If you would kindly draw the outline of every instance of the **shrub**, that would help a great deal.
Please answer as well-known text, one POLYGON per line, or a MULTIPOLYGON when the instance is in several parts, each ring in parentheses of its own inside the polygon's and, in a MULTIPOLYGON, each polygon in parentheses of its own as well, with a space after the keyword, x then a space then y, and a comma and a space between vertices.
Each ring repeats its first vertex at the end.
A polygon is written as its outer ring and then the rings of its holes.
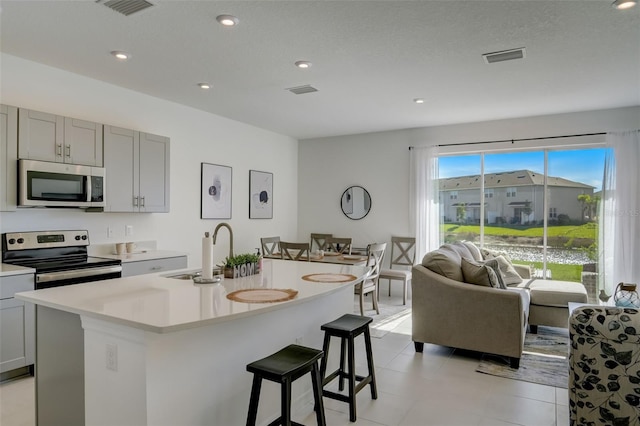
POLYGON ((557 218, 557 221, 559 225, 569 225, 571 222, 570 218, 568 215, 564 214, 559 214, 557 218))

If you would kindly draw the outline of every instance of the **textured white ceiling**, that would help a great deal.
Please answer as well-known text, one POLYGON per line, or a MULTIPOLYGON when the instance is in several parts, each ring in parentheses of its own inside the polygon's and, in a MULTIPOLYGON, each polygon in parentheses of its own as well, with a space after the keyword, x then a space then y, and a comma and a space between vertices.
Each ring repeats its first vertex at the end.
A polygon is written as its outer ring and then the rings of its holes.
POLYGON ((150 0, 154 7, 126 17, 93 0, 1 1, 0 6, 0 51, 299 138, 318 137, 588 110, 640 105, 640 5, 625 12, 612 9, 609 0, 513 1, 346 1, 182 1, 150 0), (526 59, 486 65, 481 54, 526 46, 526 59), (237 15, 241 23, 233 29, 220 26, 214 18, 221 13, 237 15), (320 91, 297 96, 284 89, 309 83, 320 91), (108 52, 121 49, 134 55, 127 63, 116 62, 108 52), (299 59, 313 62, 309 70, 299 70, 292 64, 299 59), (214 85, 205 93, 196 84, 205 81, 214 85), (422 106, 412 103, 418 97, 426 99, 422 106))

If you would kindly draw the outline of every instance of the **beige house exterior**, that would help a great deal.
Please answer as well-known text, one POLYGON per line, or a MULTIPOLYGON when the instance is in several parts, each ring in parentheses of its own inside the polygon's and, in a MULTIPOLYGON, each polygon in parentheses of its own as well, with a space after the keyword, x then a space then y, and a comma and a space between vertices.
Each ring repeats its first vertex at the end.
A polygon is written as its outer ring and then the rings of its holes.
MULTIPOLYGON (((544 175, 530 170, 519 170, 499 173, 485 174, 484 197, 480 196, 481 184, 480 175, 474 175, 439 179, 441 221, 448 222, 480 223, 480 199, 484 200, 485 224, 508 224, 521 225, 542 223, 544 216, 544 175)), ((548 217, 550 221, 556 221, 560 215, 566 215, 572 220, 585 220, 582 203, 577 198, 582 194, 593 196, 594 187, 562 178, 547 176, 548 204, 548 217)))

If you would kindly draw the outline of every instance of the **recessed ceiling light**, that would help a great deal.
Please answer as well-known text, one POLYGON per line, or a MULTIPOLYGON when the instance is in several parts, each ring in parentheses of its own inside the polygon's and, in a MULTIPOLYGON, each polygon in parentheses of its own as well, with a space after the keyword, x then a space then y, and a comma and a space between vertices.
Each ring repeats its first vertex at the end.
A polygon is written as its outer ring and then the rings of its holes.
POLYGON ((223 14, 216 17, 217 21, 224 26, 234 26, 238 24, 239 22, 238 18, 232 15, 223 14))
POLYGON ((198 86, 202 89, 206 90, 211 88, 211 85, 208 83, 198 83, 198 86))
POLYGON ((295 65, 299 68, 303 69, 307 69, 311 67, 311 62, 307 61, 301 61, 303 60, 295 62, 295 65))
POLYGON ((425 102, 423 98, 415 98, 413 101, 417 104, 423 104, 425 102))
POLYGON ((612 4, 613 7, 619 10, 621 10, 628 9, 633 7, 637 4, 637 0, 615 0, 612 4))
POLYGON ((125 52, 121 51, 111 51, 110 53, 119 60, 124 61, 128 60, 131 56, 131 55, 125 52))

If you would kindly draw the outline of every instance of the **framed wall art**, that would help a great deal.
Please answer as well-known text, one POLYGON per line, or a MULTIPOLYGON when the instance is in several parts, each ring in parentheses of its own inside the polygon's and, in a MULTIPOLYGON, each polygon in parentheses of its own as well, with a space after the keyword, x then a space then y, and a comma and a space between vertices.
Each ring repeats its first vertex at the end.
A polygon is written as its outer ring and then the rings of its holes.
POLYGON ((227 166, 205 163, 201 163, 201 219, 231 219, 232 193, 232 168, 227 166))
POLYGON ((273 219, 273 173, 251 170, 249 170, 249 219, 273 219))

